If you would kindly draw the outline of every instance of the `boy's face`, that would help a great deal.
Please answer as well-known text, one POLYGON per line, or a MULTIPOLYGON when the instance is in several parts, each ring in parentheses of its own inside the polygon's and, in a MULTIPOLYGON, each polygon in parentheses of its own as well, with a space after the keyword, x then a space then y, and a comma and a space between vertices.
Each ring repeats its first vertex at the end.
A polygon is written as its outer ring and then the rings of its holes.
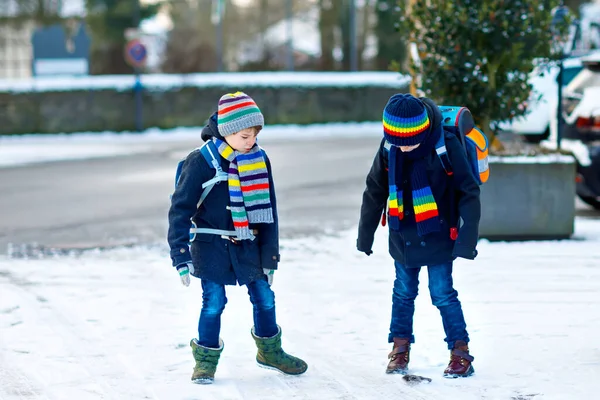
POLYGON ((225 140, 229 146, 230 146, 235 150, 241 153, 246 153, 252 149, 256 142, 256 138, 259 132, 259 130, 255 127, 251 127, 242 130, 236 133, 226 136, 225 140))
POLYGON ((420 144, 415 144, 417 145, 407 146, 399 146, 400 150, 403 152, 409 152, 414 150, 420 146, 420 144))

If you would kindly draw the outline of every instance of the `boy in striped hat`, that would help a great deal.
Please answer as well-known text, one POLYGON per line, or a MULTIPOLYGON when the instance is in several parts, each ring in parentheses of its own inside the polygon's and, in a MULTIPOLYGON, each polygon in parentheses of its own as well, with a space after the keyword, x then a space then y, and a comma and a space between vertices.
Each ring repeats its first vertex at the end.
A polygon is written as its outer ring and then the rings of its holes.
POLYGON ((243 92, 228 93, 220 98, 217 110, 201 133, 205 144, 201 150, 190 153, 183 164, 170 209, 168 238, 172 260, 185 286, 190 285, 190 274, 200 279, 202 290, 202 306, 198 326, 198 337, 189 342, 196 362, 191 380, 196 383, 212 383, 219 359, 224 347, 220 338, 221 316, 227 302, 225 285, 246 285, 253 307, 254 326, 250 331, 258 349, 256 360, 260 366, 291 375, 298 375, 307 371, 307 363, 283 351, 281 347, 281 330, 276 321, 274 292, 270 289, 279 260, 279 238, 276 200, 270 162, 264 150, 257 145, 256 138, 264 124, 264 117, 254 100, 243 92), (222 182, 216 183, 204 198, 203 192, 207 183, 217 178, 217 165, 222 169, 222 182), (193 221, 195 237, 189 247, 189 234, 193 221), (213 156, 210 163, 201 152, 213 156))
POLYGON ((419 270, 424 266, 428 267, 429 289, 433 304, 440 310, 446 336, 445 340, 451 352, 451 360, 444 372, 445 377, 466 377, 474 372, 468 346, 469 338, 463 313, 452 279, 453 260, 458 257, 474 260, 477 254, 476 248, 480 215, 479 187, 472 173, 464 150, 457 137, 443 130, 440 110, 431 100, 424 98, 419 99, 407 94, 396 94, 390 98, 383 112, 383 139, 367 178, 361 211, 357 244, 358 251, 371 255, 375 231, 387 206, 387 221, 389 225, 389 251, 395 262, 396 279, 394 285, 392 301, 392 316, 388 341, 393 344, 386 372, 406 374, 408 369, 410 346, 414 343, 413 326, 414 302, 417 295, 419 270), (436 153, 436 146, 442 134, 453 171, 451 177, 446 173, 436 153), (459 218, 463 222, 459 229, 459 218))

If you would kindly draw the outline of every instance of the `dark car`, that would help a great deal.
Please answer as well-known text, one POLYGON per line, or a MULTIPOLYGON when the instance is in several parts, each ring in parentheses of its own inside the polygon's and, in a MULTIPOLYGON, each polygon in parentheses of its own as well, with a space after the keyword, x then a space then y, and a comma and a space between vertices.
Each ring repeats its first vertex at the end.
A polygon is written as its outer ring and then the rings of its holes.
MULTIPOLYGON (((583 148, 589 154, 578 155, 577 195, 586 203, 600 210, 600 55, 596 54, 583 59, 583 68, 564 89, 563 106, 562 138, 565 143, 575 143, 576 147, 583 148)), ((552 132, 551 137, 556 138, 556 132, 552 132)))

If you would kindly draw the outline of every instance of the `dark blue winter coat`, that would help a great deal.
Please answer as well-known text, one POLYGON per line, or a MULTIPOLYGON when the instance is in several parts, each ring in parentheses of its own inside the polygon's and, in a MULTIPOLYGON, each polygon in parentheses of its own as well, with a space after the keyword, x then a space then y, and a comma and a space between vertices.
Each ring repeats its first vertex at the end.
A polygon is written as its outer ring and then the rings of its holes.
MULTIPOLYGON (((215 176, 215 170, 210 167, 200 151, 193 151, 187 157, 184 163, 178 185, 172 196, 171 205, 168 216, 169 220, 168 239, 173 266, 192 261, 195 267, 194 276, 222 284, 234 285, 238 283, 242 285, 264 277, 262 268, 277 269, 279 258, 279 238, 276 200, 270 161, 265 156, 269 177, 271 204, 273 208, 274 224, 251 224, 250 228, 259 230, 255 240, 243 240, 236 244, 217 235, 211 234, 197 234, 190 251, 188 244, 189 238, 190 221, 192 217, 198 228, 207 228, 234 231, 231 213, 229 209, 230 201, 227 181, 217 183, 198 209, 197 204, 203 190, 201 185, 215 176)), ((214 114, 202 132, 202 139, 206 141, 215 136, 223 140, 218 131, 214 114)), ((224 171, 228 171, 230 162, 220 157, 221 165, 224 171)))
MULTIPOLYGON (((447 175, 434 149, 426 158, 429 183, 438 208, 440 225, 440 231, 427 234, 422 237, 418 236, 416 221, 414 216, 409 176, 413 167, 410 160, 403 169, 403 189, 404 217, 400 224, 400 231, 389 230, 389 252, 394 260, 408 267, 416 267, 441 264, 453 261, 457 257, 473 259, 477 256, 476 248, 480 216, 480 189, 473 175, 461 143, 455 135, 445 131, 446 146, 454 172, 452 176, 447 175), (458 238, 454 241, 449 234, 452 227, 458 228, 458 238), (465 222, 459 227, 459 216, 465 222)), ((367 177, 360 217, 357 247, 359 251, 370 253, 374 239, 374 234, 382 218, 382 214, 387 204, 389 193, 387 165, 388 156, 384 146, 385 140, 382 140, 371 169, 367 177)), ((431 121, 432 129, 439 129, 441 122, 441 113, 435 104, 427 99, 423 99, 431 121)))

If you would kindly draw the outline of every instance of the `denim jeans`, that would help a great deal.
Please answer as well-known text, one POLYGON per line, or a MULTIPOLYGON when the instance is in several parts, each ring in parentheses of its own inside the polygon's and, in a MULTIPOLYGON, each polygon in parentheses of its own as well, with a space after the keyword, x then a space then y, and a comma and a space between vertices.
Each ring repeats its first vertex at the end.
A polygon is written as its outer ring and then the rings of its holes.
MULTIPOLYGON (((221 316, 227 302, 225 286, 208 280, 201 280, 203 292, 202 296, 203 300, 198 326, 199 339, 198 343, 203 346, 211 348, 219 348, 219 337, 221 325, 221 316)), ((272 337, 278 333, 275 310, 275 299, 274 294, 267 282, 266 277, 252 282, 247 285, 250 300, 253 305, 254 329, 255 334, 260 337, 272 337)))
MULTIPOLYGON (((452 263, 428 266, 429 290, 433 305, 437 307, 441 315, 447 343, 449 349, 453 349, 455 341, 460 340, 468 343, 469 340, 465 321, 457 291, 453 288, 452 271, 452 263)), ((418 278, 421 268, 408 268, 396 262, 396 278, 394 284, 392 303, 392 316, 388 341, 392 343, 394 337, 410 339, 411 343, 414 343, 413 326, 414 302, 417 295, 419 282, 418 278)))

